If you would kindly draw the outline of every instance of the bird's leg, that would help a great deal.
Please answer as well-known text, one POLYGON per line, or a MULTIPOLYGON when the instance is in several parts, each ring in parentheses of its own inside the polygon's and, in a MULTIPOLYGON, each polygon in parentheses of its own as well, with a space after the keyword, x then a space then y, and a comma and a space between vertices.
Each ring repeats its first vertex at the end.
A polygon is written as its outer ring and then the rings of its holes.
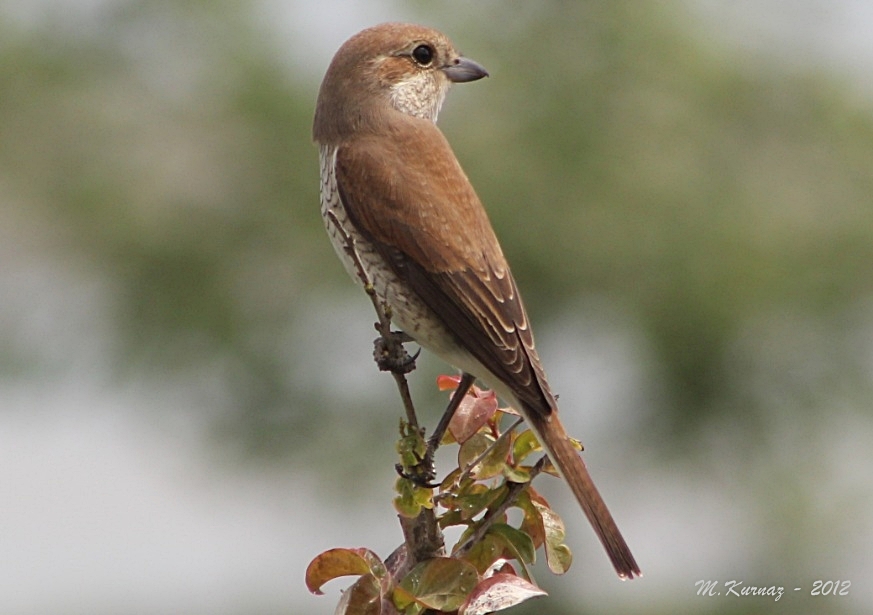
POLYGON ((409 355, 403 344, 414 340, 405 333, 400 331, 391 331, 389 316, 387 316, 388 308, 380 309, 380 303, 374 299, 374 303, 381 321, 375 325, 381 336, 374 341, 374 358, 380 370, 390 372, 394 378, 399 390, 407 416, 407 422, 415 429, 423 434, 419 426, 409 388, 405 375, 416 368, 415 362, 421 352, 421 348, 414 355, 409 355))

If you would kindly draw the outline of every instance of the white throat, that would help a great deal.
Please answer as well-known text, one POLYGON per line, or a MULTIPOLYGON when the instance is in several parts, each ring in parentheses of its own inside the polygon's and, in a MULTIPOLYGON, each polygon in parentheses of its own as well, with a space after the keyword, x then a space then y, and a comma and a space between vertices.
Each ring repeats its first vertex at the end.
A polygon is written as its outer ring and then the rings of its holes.
POLYGON ((447 87, 440 87, 434 78, 426 74, 418 74, 406 80, 397 83, 390 88, 390 101, 395 108, 406 114, 436 123, 438 115, 445 98, 447 87))

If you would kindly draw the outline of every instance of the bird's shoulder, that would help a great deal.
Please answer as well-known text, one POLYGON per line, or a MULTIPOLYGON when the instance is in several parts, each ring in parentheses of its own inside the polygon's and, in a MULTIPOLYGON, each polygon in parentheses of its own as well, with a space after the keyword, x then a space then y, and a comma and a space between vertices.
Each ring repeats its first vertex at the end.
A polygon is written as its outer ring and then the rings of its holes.
POLYGON ((430 270, 489 269, 505 270, 505 260, 484 207, 443 134, 432 122, 414 118, 401 118, 382 133, 363 134, 342 143, 337 149, 335 167, 338 186, 344 205, 360 228, 376 240, 396 247, 430 270))

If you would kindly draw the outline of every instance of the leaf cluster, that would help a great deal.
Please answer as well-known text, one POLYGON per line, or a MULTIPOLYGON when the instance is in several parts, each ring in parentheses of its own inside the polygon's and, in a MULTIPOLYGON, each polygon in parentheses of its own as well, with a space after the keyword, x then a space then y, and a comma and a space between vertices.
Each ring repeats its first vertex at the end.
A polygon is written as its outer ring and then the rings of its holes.
MULTIPOLYGON (((531 456, 542 449, 530 430, 517 431, 518 419, 503 430, 502 424, 516 418, 513 409, 499 407, 495 393, 474 386, 466 394, 450 423, 442 444, 458 444, 457 465, 434 490, 402 476, 397 481, 394 505, 400 516, 411 520, 426 511, 435 511, 439 529, 457 525, 464 529, 448 556, 432 557, 405 567, 393 564, 393 555, 385 562, 367 548, 336 548, 321 553, 308 565, 305 582, 310 591, 320 595, 323 584, 341 576, 358 575, 357 581, 344 592, 337 613, 374 615, 394 612, 415 615, 426 611, 478 615, 502 610, 544 594, 531 575, 530 565, 534 563, 537 548, 543 548, 550 571, 562 575, 571 565, 572 555, 564 540, 564 526, 560 517, 529 483, 541 471, 555 472, 543 457, 531 465, 531 456), (508 508, 520 509, 521 519, 517 524, 510 523, 508 508)), ((402 422, 398 450, 405 475, 410 476, 415 465, 420 462, 427 445, 420 431, 402 422)), ((437 382, 442 390, 454 390, 461 379, 442 375, 437 382)))

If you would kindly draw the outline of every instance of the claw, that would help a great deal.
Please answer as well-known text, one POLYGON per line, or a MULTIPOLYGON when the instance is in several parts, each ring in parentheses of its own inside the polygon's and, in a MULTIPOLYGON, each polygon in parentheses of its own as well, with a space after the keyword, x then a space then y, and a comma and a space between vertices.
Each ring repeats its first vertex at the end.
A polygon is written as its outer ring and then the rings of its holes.
POLYGON ((414 364, 421 354, 422 350, 423 349, 419 347, 419 349, 411 356, 407 356, 407 364, 412 364, 414 370, 414 364))
POLYGON ((403 468, 401 464, 395 464, 395 469, 399 476, 412 482, 419 487, 430 489, 435 489, 440 487, 440 483, 436 483, 432 482, 436 471, 427 471, 421 474, 408 472, 403 468))

